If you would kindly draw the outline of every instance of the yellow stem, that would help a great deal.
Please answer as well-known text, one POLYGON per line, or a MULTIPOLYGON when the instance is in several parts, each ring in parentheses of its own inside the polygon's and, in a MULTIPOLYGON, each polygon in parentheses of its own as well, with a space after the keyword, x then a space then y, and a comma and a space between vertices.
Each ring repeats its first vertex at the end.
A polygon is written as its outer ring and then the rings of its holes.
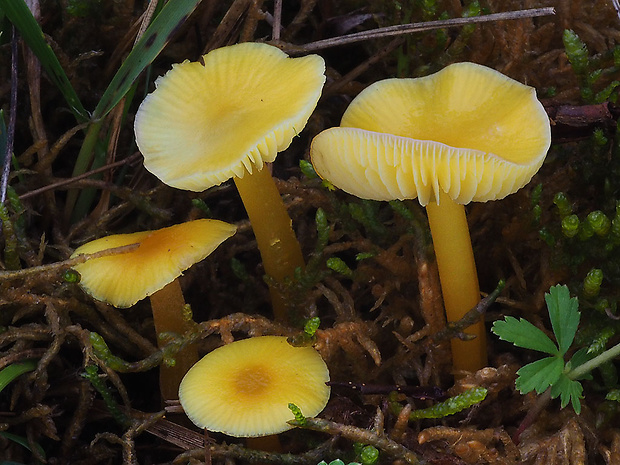
MULTIPOLYGON (((427 204, 427 213, 433 241, 446 313, 448 321, 458 321, 461 317, 480 302, 480 294, 477 274, 464 206, 456 203, 441 191, 439 205, 435 203, 427 204)), ((486 334, 482 318, 478 323, 466 329, 465 333, 475 335, 475 339, 468 341, 456 339, 451 340, 454 370, 457 374, 461 371, 473 372, 487 365, 486 344, 486 334)))
MULTIPOLYGON (((183 316, 184 299, 179 281, 176 279, 149 297, 153 314, 158 346, 161 347, 166 343, 158 337, 163 332, 173 332, 181 335, 190 328, 190 323, 183 316)), ((174 366, 160 365, 160 389, 163 400, 178 399, 178 388, 183 377, 187 372, 198 360, 198 353, 196 345, 189 345, 180 350, 174 357, 176 362, 174 366)))
MULTIPOLYGON (((305 266, 301 248, 292 227, 292 222, 273 179, 268 169, 264 167, 261 171, 254 171, 250 176, 247 172, 243 178, 234 178, 235 182, 251 223, 262 259, 265 272, 277 281, 282 282, 287 277, 292 277, 296 268, 305 266)), ((270 291, 275 318, 285 323, 288 319, 286 301, 277 289, 270 287, 270 291)))

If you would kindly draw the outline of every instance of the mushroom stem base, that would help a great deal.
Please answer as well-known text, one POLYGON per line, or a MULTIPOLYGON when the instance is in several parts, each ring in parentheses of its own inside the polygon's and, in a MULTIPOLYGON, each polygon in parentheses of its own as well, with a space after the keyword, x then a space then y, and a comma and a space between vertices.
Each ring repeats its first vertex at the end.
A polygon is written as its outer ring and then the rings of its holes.
MULTIPOLYGON (((150 296, 150 300, 154 319, 158 348, 166 344, 158 336, 163 332, 171 332, 181 335, 191 327, 183 315, 185 302, 179 280, 177 278, 163 288, 150 296)), ((162 363, 160 367, 160 389, 163 400, 178 399, 178 391, 180 383, 186 373, 198 360, 198 352, 196 346, 192 344, 181 349, 174 357, 176 362, 174 366, 167 366, 162 363)))
MULTIPOLYGON (((439 204, 431 203, 426 207, 439 273, 446 315, 449 322, 458 321, 481 300, 476 268, 464 206, 456 203, 441 191, 439 204)), ((462 371, 474 372, 487 365, 486 342, 486 334, 483 319, 463 332, 476 337, 468 341, 457 339, 451 339, 454 372, 458 374, 462 371)))
MULTIPOLYGON (((280 283, 287 277, 292 277, 296 268, 305 266, 301 248, 292 227, 292 221, 289 215, 269 170, 265 165, 261 171, 256 170, 251 174, 247 173, 241 178, 233 178, 238 190, 251 223, 266 273, 280 283)), ((270 290, 273 308, 276 319, 284 322, 288 320, 286 300, 278 290, 270 285, 270 290)))

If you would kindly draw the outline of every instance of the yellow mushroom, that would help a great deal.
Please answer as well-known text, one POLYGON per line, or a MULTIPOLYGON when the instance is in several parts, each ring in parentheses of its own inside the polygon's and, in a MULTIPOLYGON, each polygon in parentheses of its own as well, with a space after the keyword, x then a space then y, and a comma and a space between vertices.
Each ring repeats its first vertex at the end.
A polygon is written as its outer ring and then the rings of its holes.
MULTIPOLYGON (((135 123, 136 142, 144 157, 144 166, 163 182, 179 189, 202 191, 233 178, 252 224, 266 273, 280 282, 293 275, 295 268, 305 266, 301 250, 292 228, 292 223, 269 171, 264 164, 274 161, 278 152, 286 149, 305 126, 319 99, 325 79, 323 59, 316 55, 292 59, 276 47, 258 43, 243 43, 215 50, 203 56, 200 62, 185 62, 175 65, 167 74, 156 81, 156 90, 147 96, 136 114, 135 123)), ((278 291, 270 289, 277 319, 286 320, 285 304, 278 291)))
MULTIPOLYGON (((456 63, 430 76, 413 79, 388 79, 369 86, 352 101, 342 118, 341 127, 328 129, 314 138, 311 148, 312 162, 318 174, 346 192, 362 198, 378 200, 416 199, 426 207, 438 265, 446 313, 449 321, 457 321, 480 301, 477 273, 463 204, 471 202, 501 199, 527 184, 543 163, 551 141, 549 120, 533 89, 489 68, 471 63, 456 63)), ((485 329, 482 321, 465 331, 477 337, 470 341, 452 340, 454 371, 474 371, 486 365, 485 329)))
MULTIPOLYGON (((148 296, 152 307, 156 334, 171 332, 182 334, 190 327, 183 315, 184 300, 178 278, 185 270, 208 256, 225 240, 236 232, 236 226, 218 220, 200 219, 157 230, 107 236, 84 244, 75 250, 72 257, 139 243, 139 248, 126 253, 92 259, 73 267, 80 273, 80 286, 87 293, 96 299, 120 308, 127 308, 148 296)), ((160 378, 163 399, 176 399, 179 383, 186 372, 198 359, 197 348, 190 346, 177 353, 174 367, 162 367, 160 378)))
POLYGON ((329 400, 330 388, 326 384, 329 380, 329 373, 326 364, 316 350, 311 347, 294 347, 288 343, 286 337, 276 336, 261 336, 237 341, 213 350, 192 367, 182 381, 179 390, 179 399, 187 416, 198 427, 236 437, 253 437, 274 435, 292 428, 287 422, 294 417, 288 407, 289 403, 297 405, 305 416, 311 417, 321 412, 329 400))

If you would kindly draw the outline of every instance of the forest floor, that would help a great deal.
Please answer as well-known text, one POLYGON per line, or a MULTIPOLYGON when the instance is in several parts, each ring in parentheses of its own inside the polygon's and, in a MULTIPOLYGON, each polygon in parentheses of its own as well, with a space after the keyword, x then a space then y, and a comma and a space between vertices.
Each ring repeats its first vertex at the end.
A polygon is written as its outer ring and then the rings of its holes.
POLYGON ((12 41, 9 5, 19 2, 0 1, 0 145, 5 149, 12 138, 14 156, 2 190, 0 288, 0 464, 132 464, 265 463, 314 465, 320 462, 463 464, 620 464, 620 382, 614 360, 600 364, 582 381, 581 412, 544 392, 522 394, 514 387, 518 370, 541 356, 501 340, 491 332, 492 323, 508 316, 525 319, 554 338, 544 295, 556 284, 565 284, 578 301, 582 321, 566 357, 586 348, 593 357, 618 344, 620 283, 620 135, 617 128, 620 69, 620 18, 612 0, 345 0, 295 0, 281 4, 281 29, 274 28, 275 3, 258 0, 201 0, 114 109, 103 104, 106 88, 132 48, 148 2, 91 0, 27 1, 87 115, 69 106, 67 95, 19 37, 12 41), (447 334, 438 274, 424 208, 415 200, 384 202, 362 200, 326 186, 308 166, 310 141, 323 130, 338 125, 347 105, 367 86, 385 78, 426 76, 454 62, 480 63, 534 88, 551 120, 552 144, 543 166, 528 185, 502 200, 466 206, 482 296, 488 296, 503 282, 504 287, 480 308, 486 321, 488 365, 473 373, 453 371, 447 334), (316 421, 280 434, 281 452, 255 452, 241 440, 213 432, 207 437, 188 421, 176 401, 162 403, 157 368, 174 354, 158 348, 148 298, 124 310, 92 299, 76 282, 69 258, 78 246, 104 235, 153 230, 204 217, 235 223, 238 232, 179 279, 196 326, 172 342, 195 342, 201 356, 228 341, 259 335, 299 336, 307 319, 321 318, 313 344, 328 365, 333 384, 329 402, 316 421), (307 267, 285 284, 274 285, 286 296, 288 319, 275 320, 257 243, 234 184, 230 181, 199 193, 168 187, 145 169, 134 138, 133 119, 143 98, 174 63, 196 60, 213 49, 248 41, 268 42, 295 56, 317 53, 326 61, 326 81, 320 100, 305 127, 272 165, 274 179, 289 211, 307 267), (340 36, 394 25, 546 7, 555 7, 555 14, 479 23, 340 44, 340 36), (442 418, 411 420, 408 412, 437 404, 453 397, 459 410, 442 418), (457 395, 483 387, 484 399, 464 400, 457 395))

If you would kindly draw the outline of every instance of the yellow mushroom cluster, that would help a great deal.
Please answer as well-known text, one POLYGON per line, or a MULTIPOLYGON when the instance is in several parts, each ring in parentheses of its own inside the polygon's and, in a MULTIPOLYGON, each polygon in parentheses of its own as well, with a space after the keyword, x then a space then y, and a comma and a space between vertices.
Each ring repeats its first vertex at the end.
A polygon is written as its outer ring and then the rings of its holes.
MULTIPOLYGON (((528 183, 544 161, 551 140, 549 120, 533 89, 486 67, 470 63, 456 63, 430 76, 414 79, 388 79, 369 86, 351 102, 338 127, 325 130, 314 138, 309 154, 317 174, 351 195, 373 200, 416 199, 427 208, 448 320, 456 321, 479 302, 481 293, 463 204, 504 198, 528 183)), ((246 208, 267 273, 281 283, 305 262, 282 199, 266 166, 302 131, 320 98, 325 78, 325 63, 317 54, 293 59, 275 47, 257 43, 245 43, 214 50, 195 62, 181 62, 156 81, 156 89, 142 102, 135 119, 136 140, 148 170, 166 184, 179 189, 202 191, 233 178, 246 208)), ((199 427, 236 436, 258 436, 285 431, 292 416, 287 405, 294 402, 306 416, 317 415, 329 399, 328 369, 315 349, 292 347, 284 337, 270 336, 241 340, 216 349, 197 362, 195 349, 191 356, 193 368, 183 367, 166 397, 174 396, 180 383, 179 398, 189 418, 199 427)), ((123 308, 151 296, 157 332, 184 330, 168 315, 178 311, 183 299, 177 279, 190 265, 207 257, 219 244, 234 234, 236 227, 216 220, 197 220, 163 229, 101 238, 76 250, 75 255, 136 243, 139 248, 126 254, 97 258, 77 266, 83 289, 97 299, 123 308), (166 296, 157 304, 157 294, 166 296)), ((485 329, 482 321, 466 330, 474 340, 453 340, 454 371, 475 371, 486 364, 485 329)), ((276 288, 271 289, 275 318, 287 322, 286 304, 276 288)))

